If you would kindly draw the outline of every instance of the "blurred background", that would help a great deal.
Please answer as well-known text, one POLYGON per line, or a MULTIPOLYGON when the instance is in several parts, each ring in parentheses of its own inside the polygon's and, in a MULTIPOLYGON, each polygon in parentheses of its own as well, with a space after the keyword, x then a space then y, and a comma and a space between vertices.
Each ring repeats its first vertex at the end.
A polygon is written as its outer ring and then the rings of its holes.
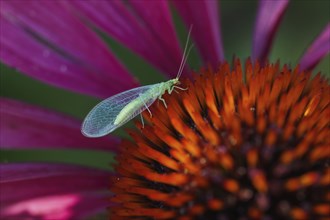
MULTIPOLYGON (((280 59, 281 64, 286 63, 295 66, 300 57, 314 39, 323 29, 330 20, 330 1, 326 0, 319 0, 315 1, 309 0, 302 1, 294 0, 290 3, 287 11, 277 33, 271 54, 270 60, 273 61, 280 59)), ((8 97, 47 108, 66 113, 82 120, 93 106, 101 101, 90 97, 73 93, 47 85, 26 76, 0 63, 0 92, 2 97, 8 97)), ((250 56, 252 41, 252 36, 257 8, 257 0, 241 1, 224 0, 220 2, 221 27, 226 59, 230 61, 234 55, 244 60, 250 56)), ((88 151, 55 150, 37 151, 7 151, 1 151, 0 158, 1 162, 26 161, 44 161, 65 162, 89 165, 106 169, 111 169, 109 162, 113 161, 113 155, 102 152, 88 151)), ((140 58, 126 49, 116 42, 107 38, 107 42, 112 50, 127 67, 139 80, 142 85, 155 83, 166 80, 163 75, 140 58)), ((181 41, 182 46, 185 42, 187 31, 177 14, 173 10, 173 18, 175 22, 178 35, 181 41)), ((314 73, 320 72, 329 78, 330 74, 330 61, 328 55, 315 69, 314 73)), ((194 71, 200 69, 202 66, 195 50, 189 57, 188 63, 194 71)), ((125 131, 121 127, 114 135, 126 137, 125 131)), ((124 127, 133 125, 131 124, 124 127)))

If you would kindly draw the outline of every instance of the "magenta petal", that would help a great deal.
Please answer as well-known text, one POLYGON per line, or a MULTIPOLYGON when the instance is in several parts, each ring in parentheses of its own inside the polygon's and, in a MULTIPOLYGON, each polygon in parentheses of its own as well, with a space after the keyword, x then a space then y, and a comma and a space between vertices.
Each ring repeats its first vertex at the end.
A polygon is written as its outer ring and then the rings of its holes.
POLYGON ((103 210, 109 203, 107 200, 108 195, 107 190, 110 184, 110 178, 113 174, 111 172, 71 165, 47 164, 1 164, 0 169, 0 205, 1 203, 0 215, 0 219, 79 219, 103 210))
POLYGON ((1 98, 0 101, 1 106, 0 111, 0 128, 1 132, 0 139, 0 147, 3 148, 13 149, 36 148, 56 148, 60 147, 67 148, 75 148, 94 149, 112 151, 116 151, 119 144, 119 139, 112 137, 107 137, 95 139, 91 139, 83 136, 80 131, 81 122, 68 116, 34 106, 7 99, 1 98))
MULTIPOLYGON (((32 179, 45 178, 49 178, 58 176, 80 174, 86 174, 105 175, 109 177, 110 173, 106 171, 101 171, 94 169, 75 165, 59 164, 52 163, 50 164, 46 164, 20 163, 16 164, 10 163, 12 164, 0 164, 0 183, 8 183, 18 181, 24 181, 32 179)), ((104 187, 107 187, 108 183, 106 180, 104 187)))
POLYGON ((2 1, 0 14, 1 24, 1 41, 0 58, 2 62, 25 73, 25 74, 56 86, 99 97, 107 97, 113 94, 124 90, 136 86, 134 79, 109 51, 107 47, 96 34, 80 21, 76 15, 71 11, 63 1, 43 1, 42 5, 39 1, 2 1))
POLYGON ((218 66, 220 62, 224 60, 224 55, 220 30, 220 21, 218 9, 219 9, 218 2, 214 0, 202 1, 189 1, 173 0, 173 2, 180 15, 181 15, 187 27, 193 26, 192 33, 192 37, 194 38, 203 60, 205 64, 210 64, 214 67, 218 66))
POLYGON ((268 0, 260 0, 259 5, 258 12, 256 20, 254 34, 253 39, 252 60, 258 60, 264 62, 268 55, 277 29, 288 5, 289 1, 287 0, 270 1, 268 0))
POLYGON ((79 203, 75 205, 74 209, 75 214, 72 219, 86 219, 86 217, 97 214, 98 213, 105 213, 106 216, 108 211, 109 210, 107 210, 111 204, 109 200, 109 195, 105 193, 106 194, 97 195, 99 194, 93 195, 82 195, 79 203))
POLYGON ((107 171, 103 171, 95 169, 72 165, 44 164, 0 164, 1 176, 0 184, 1 188, 0 201, 1 205, 8 205, 22 201, 40 197, 63 194, 78 193, 88 193, 106 191, 110 184, 110 178, 113 174, 107 171))
POLYGON ((102 198, 98 195, 64 194, 66 195, 60 195, 43 197, 24 201, 20 201, 17 203, 6 207, 2 207, 0 214, 1 219, 11 219, 15 220, 20 219, 28 219, 57 220, 74 220, 85 219, 90 216, 96 213, 100 212, 105 211, 109 203, 106 199, 102 198))
POLYGON ((308 48, 303 56, 300 61, 300 68, 303 70, 312 70, 321 60, 323 58, 330 52, 330 22, 323 31, 316 39, 309 48, 308 48))
POLYGON ((135 0, 126 2, 122 1, 83 1, 78 0, 74 1, 70 1, 70 5, 87 20, 115 39, 141 56, 168 75, 172 77, 176 76, 182 56, 171 18, 169 7, 167 2, 163 0, 153 1, 137 1, 135 0))

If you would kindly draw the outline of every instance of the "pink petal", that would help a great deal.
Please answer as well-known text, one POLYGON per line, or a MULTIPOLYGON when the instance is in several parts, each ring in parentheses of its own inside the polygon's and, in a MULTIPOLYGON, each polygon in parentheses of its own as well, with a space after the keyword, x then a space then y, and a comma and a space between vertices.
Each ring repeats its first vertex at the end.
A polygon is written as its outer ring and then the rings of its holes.
POLYGON ((86 193, 106 191, 110 184, 110 178, 113 174, 107 171, 105 171, 73 165, 43 164, 23 164, 1 164, 0 168, 1 170, 1 179, 0 184, 1 188, 0 203, 5 206, 13 204, 18 202, 40 197, 50 196, 62 194, 81 193, 86 193))
POLYGON ((210 64, 214 67, 218 66, 220 62, 224 60, 224 55, 220 30, 220 21, 218 9, 219 10, 218 1, 214 0, 202 1, 189 1, 173 0, 174 5, 183 19, 187 27, 193 26, 192 32, 192 36, 196 42, 197 46, 199 50, 203 60, 205 64, 210 64))
POLYGON ((99 213, 103 213, 108 216, 108 211, 107 209, 112 205, 109 200, 109 195, 105 193, 106 194, 96 195, 85 195, 81 198, 80 203, 76 204, 74 208, 74 212, 76 213, 73 217, 72 219, 86 219, 86 217, 98 214, 99 213))
POLYGON ((2 1, 0 14, 1 24, 1 43, 0 58, 2 62, 21 71, 30 76, 59 87, 70 89, 75 91, 100 97, 107 97, 113 94, 136 86, 136 82, 127 71, 109 51, 107 47, 96 34, 80 21, 74 13, 68 9, 64 1, 44 1, 41 5, 39 1, 31 1, 2 1))
POLYGON ((268 1, 270 0, 260 0, 259 5, 258 12, 256 20, 254 34, 253 39, 253 43, 252 56, 253 60, 258 60, 262 62, 266 60, 268 55, 270 51, 271 46, 278 27, 282 19, 289 2, 288 0, 268 1))
POLYGON ((300 68, 303 70, 311 70, 330 52, 330 22, 323 31, 316 39, 312 44, 307 50, 303 56, 300 61, 300 68))
MULTIPOLYGON (((75 165, 59 164, 44 164, 36 163, 38 164, 30 163, 22 163, 14 164, 1 164, 0 169, 0 183, 7 183, 17 181, 33 179, 54 177, 64 175, 73 175, 77 173, 79 174, 89 172, 89 174, 97 174, 95 169, 88 168, 80 166, 75 165)), ((105 171, 97 171, 101 174, 109 176, 110 174, 105 171)), ((108 184, 106 182, 106 187, 108 184)))
POLYGON ((39 148, 75 148, 94 149, 112 151, 116 151, 119 144, 119 139, 112 137, 107 137, 95 139, 86 138, 80 133, 81 122, 68 116, 34 106, 11 100, 2 98, 0 98, 0 118, 1 116, 0 125, 1 132, 0 139, 0 144, 1 148, 17 149, 18 148, 22 149, 39 148))
POLYGON ((182 57, 171 16, 167 1, 162 0, 154 1, 143 1, 133 0, 126 2, 116 0, 110 1, 84 1, 77 0, 70 1, 70 5, 87 20, 103 31, 135 52, 168 75, 172 77, 176 76, 182 57))
POLYGON ((63 194, 65 195, 47 196, 33 199, 22 201, 6 207, 2 207, 0 214, 0 218, 11 219, 37 219, 35 218, 46 220, 67 220, 71 219, 74 220, 83 219, 96 213, 99 212, 105 211, 109 203, 106 199, 94 195, 72 194, 63 194))
POLYGON ((95 169, 72 165, 46 164, 1 164, 0 169, 0 202, 1 206, 0 215, 0 219, 46 219, 80 219, 100 211, 104 211, 106 206, 110 205, 106 198, 110 195, 106 191, 110 184, 109 178, 112 174, 106 171, 102 171, 95 169))

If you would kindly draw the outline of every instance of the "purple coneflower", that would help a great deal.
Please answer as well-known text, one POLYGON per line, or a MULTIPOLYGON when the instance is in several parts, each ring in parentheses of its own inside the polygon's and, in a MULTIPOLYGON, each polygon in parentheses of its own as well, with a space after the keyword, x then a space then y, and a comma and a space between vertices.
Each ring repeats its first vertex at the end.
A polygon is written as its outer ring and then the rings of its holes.
POLYGON ((140 122, 136 122, 137 129, 128 131, 134 141, 119 139, 111 135, 98 139, 88 139, 80 134, 80 122, 68 116, 10 99, 1 98, 1 149, 52 149, 56 147, 75 149, 93 149, 116 153, 118 163, 112 172, 77 165, 38 163, 1 164, 0 195, 0 219, 81 219, 95 215, 108 207, 110 219, 327 219, 330 214, 329 171, 329 141, 330 87, 328 81, 319 74, 312 78, 311 71, 330 51, 330 27, 329 23, 303 55, 297 67, 268 62, 267 58, 277 29, 288 5, 289 1, 260 1, 255 26, 251 58, 244 61, 234 58, 232 65, 225 61, 221 39, 217 1, 141 1, 137 0, 121 1, 1 1, 1 39, 0 58, 3 63, 37 79, 55 86, 100 98, 104 98, 139 85, 133 77, 109 50, 100 37, 100 33, 107 34, 148 61, 170 77, 175 77, 181 58, 181 52, 171 16, 170 3, 182 18, 187 27, 193 25, 192 37, 206 67, 196 74, 186 70, 181 81, 188 90, 164 96, 169 108, 156 104, 151 107, 154 117, 144 116, 149 123, 142 128, 140 122))

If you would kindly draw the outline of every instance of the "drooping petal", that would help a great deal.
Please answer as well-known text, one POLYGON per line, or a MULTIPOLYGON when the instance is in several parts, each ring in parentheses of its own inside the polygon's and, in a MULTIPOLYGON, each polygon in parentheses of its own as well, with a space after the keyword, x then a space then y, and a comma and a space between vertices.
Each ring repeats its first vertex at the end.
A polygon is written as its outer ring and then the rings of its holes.
POLYGON ((95 169, 72 165, 48 164, 27 164, 24 163, 20 164, 0 164, 1 175, 0 176, 1 191, 0 200, 1 204, 7 204, 28 199, 52 195, 71 193, 81 193, 94 192, 106 190, 109 184, 109 179, 112 174, 109 172, 95 169))
MULTIPOLYGON (((81 173, 89 174, 93 174, 95 171, 95 169, 88 168, 76 165, 58 164, 53 163, 49 164, 37 163, 29 163, 7 164, 5 163, 0 165, 0 183, 8 183, 18 181, 24 181, 33 179, 44 178, 49 178, 58 176, 78 174, 83 174, 81 173)), ((98 174, 105 174, 110 175, 107 171, 98 171, 98 174)))
POLYGON ((15 204, 4 207, 0 212, 0 216, 2 219, 15 220, 20 219, 24 220, 24 219, 59 220, 73 220, 86 219, 87 217, 95 215, 95 214, 105 212, 107 207, 109 206, 109 202, 104 198, 103 198, 98 195, 70 194, 63 194, 65 195, 49 196, 19 202, 15 204))
POLYGON ((218 1, 214 0, 202 1, 189 1, 173 0, 174 5, 183 19, 187 27, 193 26, 192 32, 192 36, 194 39, 199 50, 203 60, 205 64, 210 64, 214 67, 218 66, 220 62, 224 60, 224 55, 221 35, 220 30, 220 22, 218 1))
POLYGON ((99 97, 106 97, 137 85, 133 78, 127 71, 109 51, 107 47, 95 33, 80 21, 76 15, 71 11, 63 1, 44 1, 41 5, 39 1, 2 1, 0 13, 1 29, 0 59, 4 63, 30 76, 59 87, 69 89, 74 91, 99 97))
POLYGON ((330 52, 330 22, 323 31, 314 41, 311 46, 307 49, 305 53, 302 57, 300 61, 300 68, 303 70, 312 70, 321 60, 323 58, 330 52))
POLYGON ((71 193, 94 192, 106 190, 109 184, 109 179, 112 174, 108 171, 100 171, 100 170, 73 165, 45 164, 12 164, 1 164, 0 168, 1 170, 0 183, 2 192, 0 196, 1 200, 0 199, 1 204, 10 204, 14 202, 21 201, 33 198, 52 195, 71 193))
POLYGON ((141 56, 169 76, 174 77, 176 76, 182 57, 171 16, 168 3, 164 0, 146 2, 133 0, 127 2, 114 0, 112 1, 84 1, 77 0, 69 2, 71 6, 87 20, 116 40, 120 42, 141 56))
POLYGON ((281 0, 275 1, 263 0, 259 0, 259 6, 255 23, 253 38, 252 59, 254 60, 258 60, 263 63, 267 57, 270 51, 273 41, 275 35, 278 27, 282 19, 289 2, 289 0, 281 0))
POLYGON ((81 122, 68 116, 27 104, 9 99, 1 98, 0 101, 1 108, 0 109, 0 128, 1 132, 0 139, 0 147, 3 148, 13 149, 38 148, 56 148, 60 147, 67 148, 73 148, 94 149, 112 151, 116 151, 119 143, 119 139, 112 137, 107 137, 95 139, 86 138, 80 133, 81 122))
POLYGON ((110 172, 77 166, 71 165, 47 164, 1 164, 0 169, 0 185, 1 189, 0 198, 1 209, 0 214, 0 218, 24 218, 57 219, 76 219, 101 210, 107 205, 106 196, 109 196, 104 191, 108 188, 109 182, 110 172))

